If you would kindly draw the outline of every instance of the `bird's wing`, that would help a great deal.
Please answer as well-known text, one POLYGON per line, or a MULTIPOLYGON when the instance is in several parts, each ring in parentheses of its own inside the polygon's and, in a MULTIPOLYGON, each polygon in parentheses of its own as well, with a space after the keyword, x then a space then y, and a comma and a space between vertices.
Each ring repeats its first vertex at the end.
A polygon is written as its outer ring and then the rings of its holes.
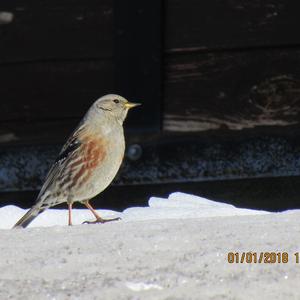
POLYGON ((36 202, 39 202, 41 198, 61 173, 61 172, 64 168, 66 164, 74 154, 79 148, 81 146, 81 142, 79 138, 80 134, 84 131, 85 127, 81 122, 79 125, 70 136, 60 152, 54 163, 49 171, 47 175, 44 183, 36 200, 36 202))

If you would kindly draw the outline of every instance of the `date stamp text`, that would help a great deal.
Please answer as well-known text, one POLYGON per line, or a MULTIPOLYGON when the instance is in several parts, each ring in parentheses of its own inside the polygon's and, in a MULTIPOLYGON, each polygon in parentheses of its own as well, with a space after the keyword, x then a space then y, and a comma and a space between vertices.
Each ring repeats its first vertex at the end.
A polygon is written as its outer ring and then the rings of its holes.
POLYGON ((300 263, 300 252, 296 252, 291 255, 290 256, 288 252, 229 252, 227 256, 228 263, 233 264, 233 263, 240 264, 246 263, 247 264, 285 264, 289 262, 290 261, 295 263, 298 264, 300 263))

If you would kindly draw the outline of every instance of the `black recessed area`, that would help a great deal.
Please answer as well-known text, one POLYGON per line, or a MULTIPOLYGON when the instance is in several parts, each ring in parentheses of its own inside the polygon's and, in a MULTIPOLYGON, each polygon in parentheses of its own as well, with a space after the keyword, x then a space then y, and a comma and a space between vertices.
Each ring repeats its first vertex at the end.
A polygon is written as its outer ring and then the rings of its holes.
MULTIPOLYGON (((300 208, 300 176, 293 177, 263 178, 216 181, 200 182, 156 184, 121 186, 112 185, 108 188, 99 196, 90 201, 97 209, 110 209, 120 211, 133 206, 147 206, 150 196, 167 197, 170 193, 178 191, 193 194, 213 200, 231 204, 241 208, 259 209, 277 212, 289 209, 295 209, 300 208)), ((24 208, 28 208, 33 204, 38 193, 37 191, 29 191, 25 192, 8 192, 0 194, 0 198, 1 206, 8 205, 16 205, 24 208)), ((75 203, 74 208, 85 208, 79 203, 75 203)), ((66 203, 55 207, 67 209, 66 203)))

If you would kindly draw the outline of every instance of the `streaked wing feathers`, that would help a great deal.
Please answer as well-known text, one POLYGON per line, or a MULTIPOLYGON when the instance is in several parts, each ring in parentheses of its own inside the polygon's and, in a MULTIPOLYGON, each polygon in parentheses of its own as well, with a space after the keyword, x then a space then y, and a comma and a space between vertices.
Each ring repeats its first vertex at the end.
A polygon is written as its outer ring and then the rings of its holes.
POLYGON ((74 153, 80 147, 81 143, 79 136, 84 130, 84 127, 81 123, 74 131, 65 144, 59 154, 47 175, 44 183, 36 200, 36 202, 39 202, 42 196, 45 192, 57 178, 61 171, 64 167, 66 163, 69 159, 74 153))

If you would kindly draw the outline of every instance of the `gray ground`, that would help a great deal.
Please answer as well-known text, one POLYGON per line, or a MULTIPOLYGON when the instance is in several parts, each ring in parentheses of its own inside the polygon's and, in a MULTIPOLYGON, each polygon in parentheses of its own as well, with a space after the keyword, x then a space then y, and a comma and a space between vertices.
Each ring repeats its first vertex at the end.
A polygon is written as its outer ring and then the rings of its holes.
POLYGON ((294 253, 300 250, 300 211, 294 213, 230 217, 203 218, 199 219, 116 222, 102 225, 83 225, 68 227, 35 228, 23 230, 0 230, 1 255, 0 260, 0 299, 184 299, 300 299, 300 264, 296 264, 294 253), (230 251, 238 252, 249 251, 262 252, 271 251, 284 251, 289 253, 289 262, 285 264, 228 264, 226 255, 230 251))

